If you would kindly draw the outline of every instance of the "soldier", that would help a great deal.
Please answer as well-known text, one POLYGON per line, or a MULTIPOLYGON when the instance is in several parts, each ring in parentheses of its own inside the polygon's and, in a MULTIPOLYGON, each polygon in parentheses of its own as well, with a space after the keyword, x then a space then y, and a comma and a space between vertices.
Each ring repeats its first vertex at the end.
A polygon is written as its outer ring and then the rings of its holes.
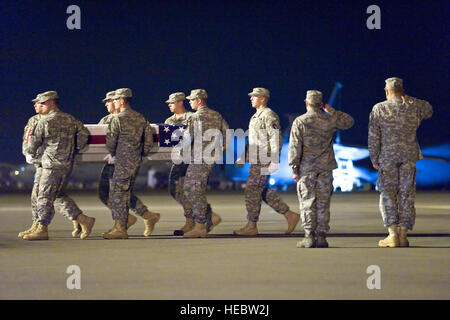
POLYGON ((271 173, 273 173, 277 170, 279 162, 279 158, 282 146, 282 140, 281 129, 278 115, 272 110, 267 105, 270 95, 269 89, 261 88, 255 88, 249 94, 252 106, 256 111, 250 120, 249 127, 249 138, 245 153, 237 162, 237 167, 243 167, 244 158, 251 163, 249 175, 245 192, 245 200, 247 212, 247 223, 243 228, 234 231, 234 234, 242 236, 253 236, 258 234, 257 224, 261 209, 261 202, 264 201, 278 213, 283 215, 287 221, 288 227, 284 234, 290 234, 295 228, 300 218, 299 215, 289 210, 289 207, 274 190, 267 187, 267 181, 271 173))
MULTIPOLYGON (((110 159, 114 161, 114 171, 112 179, 110 181, 109 204, 115 224, 111 230, 103 234, 104 239, 126 239, 128 236, 126 228, 129 214, 130 203, 134 185, 141 163, 142 157, 147 155, 153 145, 153 131, 151 125, 142 115, 131 108, 132 91, 128 88, 122 88, 116 90, 113 97, 115 108, 120 111, 117 115, 113 116, 108 128, 106 138, 106 147, 110 154, 110 159)), ((148 211, 139 199, 135 198, 138 201, 135 206, 137 215, 141 216, 144 220, 145 227, 144 236, 149 236, 152 232, 155 225, 160 219, 160 214, 148 211)))
POLYGON ((354 119, 346 113, 334 109, 328 105, 322 103, 322 92, 315 90, 308 90, 305 101, 307 112, 294 120, 290 134, 289 147, 289 163, 293 172, 293 178, 297 183, 297 190, 300 207, 300 212, 305 235, 304 240, 297 242, 297 247, 309 248, 314 247, 322 248, 329 246, 325 236, 329 230, 330 210, 330 202, 333 190, 333 179, 332 170, 338 167, 335 159, 332 140, 334 132, 338 129, 348 129, 354 125, 354 119), (326 113, 322 112, 321 107, 326 113))
POLYGON ((211 109, 207 105, 207 92, 203 89, 194 89, 188 97, 191 108, 196 111, 188 120, 186 130, 193 139, 192 157, 187 169, 184 184, 184 192, 186 197, 189 201, 193 211, 193 216, 195 224, 193 229, 183 234, 185 238, 197 238, 206 237, 206 234, 221 222, 221 218, 217 213, 213 212, 207 202, 206 195, 207 181, 216 159, 223 156, 223 152, 226 148, 226 131, 229 127, 227 123, 219 113, 211 109), (203 133, 209 130, 215 130, 221 133, 223 141, 223 146, 217 136, 203 140, 203 133), (214 149, 211 153, 211 158, 207 158, 203 157, 203 151, 211 149, 212 146, 214 149), (211 225, 208 229, 206 225, 208 215, 211 215, 211 225), (201 146, 201 152, 196 152, 196 144, 201 146), (217 151, 215 147, 219 147, 217 151))
MULTIPOLYGON (((110 182, 113 176, 114 170, 114 159, 110 158, 109 153, 105 159, 107 162, 102 169, 98 191, 98 195, 101 201, 108 207, 108 203, 110 182)), ((111 91, 106 94, 106 97, 102 100, 106 107, 109 114, 101 119, 98 124, 109 125, 109 124, 114 116, 119 113, 119 110, 116 110, 114 105, 113 98, 115 91, 111 91)), ((140 200, 132 192, 131 196, 130 209, 135 210, 137 204, 139 208, 143 208, 144 206, 140 200)), ((137 219, 133 214, 129 214, 127 225, 127 230, 136 223, 137 219)), ((110 232, 111 230, 106 231, 110 232)))
POLYGON ((387 100, 379 103, 374 106, 370 114, 368 142, 368 146, 373 167, 378 171, 378 188, 380 192, 380 209, 384 225, 388 228, 389 234, 385 239, 379 241, 379 247, 409 247, 407 236, 408 229, 412 231, 415 221, 415 205, 416 161, 423 159, 417 139, 416 133, 421 121, 430 118, 433 113, 432 106, 426 101, 407 96, 404 92, 402 79, 394 77, 386 79, 385 91, 387 100))
POLYGON ((36 210, 38 217, 38 225, 34 231, 23 236, 23 240, 48 240, 48 227, 54 215, 54 203, 63 208, 61 211, 69 216, 71 220, 75 220, 80 224, 82 231, 79 238, 85 239, 91 232, 95 219, 84 215, 72 199, 63 192, 73 166, 74 153, 84 148, 87 143, 89 132, 82 123, 70 115, 59 110, 58 95, 56 91, 48 91, 37 95, 33 102, 40 104, 42 117, 30 133, 28 151, 32 158, 37 158, 39 147, 42 147, 42 172, 39 178, 39 189, 37 193, 36 210))
MULTIPOLYGON (((176 164, 173 163, 169 175, 169 194, 184 208, 184 215, 186 219, 185 224, 180 230, 175 230, 173 235, 184 235, 184 233, 193 229, 194 225, 194 218, 192 208, 184 193, 184 188, 183 188, 186 172, 188 165, 184 163, 176 164)), ((173 115, 165 120, 164 124, 175 125, 186 125, 188 120, 193 113, 194 112, 187 111, 184 106, 185 94, 182 92, 177 92, 169 95, 169 99, 166 101, 173 115)))
MULTIPOLYGON (((38 217, 36 207, 37 203, 37 198, 39 187, 39 182, 41 175, 42 171, 41 156, 42 151, 41 148, 37 151, 37 157, 35 160, 28 152, 28 142, 30 133, 33 128, 37 123, 41 117, 40 113, 42 108, 40 103, 34 103, 34 107, 37 114, 30 118, 25 126, 24 131, 22 146, 22 152, 26 159, 27 163, 35 165, 35 172, 32 191, 31 194, 32 220, 32 226, 27 230, 19 233, 18 237, 22 238, 25 234, 33 232, 36 228, 38 224, 38 217)), ((81 232, 81 227, 76 220, 72 220, 74 229, 73 228, 72 235, 73 237, 77 237, 81 232)), ((62 211, 66 207, 62 205, 58 206, 60 204, 59 201, 55 201, 55 206, 57 211, 62 211)), ((61 213, 70 220, 70 216, 65 212, 61 213)))

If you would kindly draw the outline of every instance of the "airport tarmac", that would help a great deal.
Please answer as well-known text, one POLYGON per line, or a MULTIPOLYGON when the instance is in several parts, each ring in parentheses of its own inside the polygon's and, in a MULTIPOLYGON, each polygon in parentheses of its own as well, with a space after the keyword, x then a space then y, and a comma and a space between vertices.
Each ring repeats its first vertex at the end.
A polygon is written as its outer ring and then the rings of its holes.
MULTIPOLYGON (((450 197, 448 192, 418 192, 416 198, 417 224, 409 237, 411 248, 377 248, 378 241, 387 235, 378 210, 378 192, 335 193, 332 199, 331 212, 330 248, 299 249, 295 246, 304 234, 300 222, 293 235, 283 236, 286 225, 284 218, 263 203, 259 226, 260 236, 246 238, 233 236, 232 232, 247 223, 243 193, 209 192, 208 199, 214 211, 220 214, 223 220, 205 239, 185 239, 173 236, 173 230, 180 228, 184 222, 181 207, 163 191, 136 193, 151 210, 161 213, 161 219, 150 238, 143 237, 144 224, 140 219, 129 231, 130 238, 126 240, 103 240, 101 233, 109 229, 113 223, 109 212, 96 197, 95 192, 69 193, 85 213, 96 218, 92 234, 85 240, 71 238, 72 223, 57 213, 49 229, 50 240, 29 242, 17 237, 18 232, 27 229, 31 223, 29 194, 0 194, 0 299, 82 299, 225 300, 376 299, 449 299, 450 197), (80 275, 80 289, 69 289, 67 284, 74 284, 74 274, 80 275), (79 272, 67 273, 69 266, 79 266, 79 272)), ((280 193, 289 206, 298 213, 298 201, 294 193, 280 193)))

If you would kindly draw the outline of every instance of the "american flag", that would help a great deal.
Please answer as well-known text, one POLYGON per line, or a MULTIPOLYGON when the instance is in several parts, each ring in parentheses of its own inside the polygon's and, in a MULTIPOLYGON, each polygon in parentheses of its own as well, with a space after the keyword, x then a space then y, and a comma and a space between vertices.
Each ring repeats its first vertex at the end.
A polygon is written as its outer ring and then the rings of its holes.
MULTIPOLYGON (((155 144, 148 157, 151 160, 170 160, 172 148, 179 143, 182 138, 182 135, 186 127, 185 125, 171 125, 159 123, 155 124, 151 124, 156 133, 153 136, 153 140, 155 144), (179 140, 175 138, 179 136, 179 140)), ((89 130, 90 134, 88 141, 88 148, 82 151, 76 158, 82 162, 103 162, 104 157, 108 154, 106 147, 106 132, 109 125, 86 124, 85 127, 89 130)))
POLYGON ((186 127, 185 125, 172 125, 157 123, 159 124, 151 124, 155 129, 157 133, 154 137, 154 142, 159 143, 160 148, 172 147, 178 144, 181 139, 186 127))

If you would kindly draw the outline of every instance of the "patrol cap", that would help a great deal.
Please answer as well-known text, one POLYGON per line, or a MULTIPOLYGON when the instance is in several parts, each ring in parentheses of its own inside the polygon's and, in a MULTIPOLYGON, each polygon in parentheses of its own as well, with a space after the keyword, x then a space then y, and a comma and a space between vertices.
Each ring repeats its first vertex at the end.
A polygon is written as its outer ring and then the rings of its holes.
POLYGON ((256 87, 258 88, 253 88, 253 91, 248 94, 250 96, 263 96, 269 98, 270 98, 270 91, 267 89, 260 87, 256 87))
POLYGON ((306 99, 304 100, 310 104, 317 105, 322 103, 322 92, 321 92, 317 90, 308 90, 306 94, 306 99))
POLYGON ((385 88, 388 89, 403 89, 403 80, 400 78, 396 77, 392 77, 385 80, 386 83, 385 88))
POLYGON ((36 97, 36 98, 31 101, 33 102, 42 103, 52 99, 59 99, 58 93, 55 91, 45 91, 47 92, 39 93, 36 97))
POLYGON ((132 90, 129 88, 120 88, 116 90, 115 90, 114 94, 112 98, 112 99, 127 98, 132 98, 132 90))
POLYGON ((182 101, 186 99, 184 92, 177 92, 170 94, 168 100, 167 99, 166 103, 173 103, 177 101, 182 101))
POLYGON ((207 99, 208 97, 206 90, 202 89, 194 89, 193 91, 192 89, 190 95, 185 98, 191 100, 199 98, 202 99, 207 99))
POLYGON ((111 100, 113 99, 115 95, 115 91, 111 91, 107 93, 105 98, 101 101, 105 103, 106 101, 111 100))

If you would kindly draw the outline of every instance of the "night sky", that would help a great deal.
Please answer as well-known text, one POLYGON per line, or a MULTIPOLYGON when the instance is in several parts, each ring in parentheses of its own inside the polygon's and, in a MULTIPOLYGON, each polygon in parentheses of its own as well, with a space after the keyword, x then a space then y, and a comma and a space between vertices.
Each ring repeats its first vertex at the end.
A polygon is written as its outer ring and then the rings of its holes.
POLYGON ((247 128, 249 119, 253 113, 247 94, 253 87, 262 86, 271 90, 270 107, 279 114, 284 129, 289 125, 285 113, 303 113, 305 92, 309 89, 322 90, 326 102, 337 80, 343 84, 338 108, 351 114, 356 122, 352 129, 342 132, 342 143, 366 146, 368 117, 373 105, 385 99, 383 88, 385 79, 392 76, 403 77, 407 94, 430 101, 435 110, 433 118, 424 122, 419 130, 419 141, 423 147, 450 141, 448 108, 449 102, 449 9, 450 1, 198 1, 4 1, 0 1, 0 69, 1 79, 0 162, 25 162, 20 150, 23 128, 34 112, 31 100, 40 92, 51 90, 59 91, 61 108, 87 124, 96 123, 107 113, 101 101, 106 92, 121 87, 133 89, 133 108, 145 115, 151 123, 162 122, 171 114, 164 102, 171 92, 205 88, 209 95, 208 105, 222 114, 232 128, 247 128), (368 30, 366 8, 373 3, 381 7, 381 30, 368 30), (66 9, 73 3, 81 8, 81 30, 68 30, 66 9))

